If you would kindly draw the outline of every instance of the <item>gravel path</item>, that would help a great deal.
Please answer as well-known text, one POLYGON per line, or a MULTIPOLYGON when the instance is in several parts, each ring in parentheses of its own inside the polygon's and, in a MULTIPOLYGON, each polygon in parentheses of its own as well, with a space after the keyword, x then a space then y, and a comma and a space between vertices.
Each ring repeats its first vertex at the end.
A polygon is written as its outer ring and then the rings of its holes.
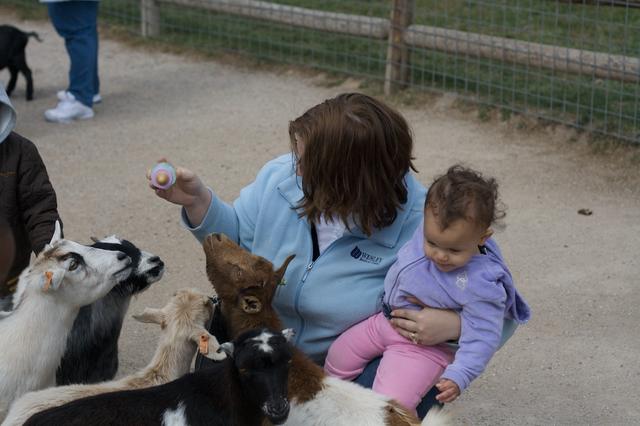
MULTIPOLYGON (((640 297, 638 278, 640 271, 640 173, 637 166, 619 154, 592 155, 584 142, 566 143, 573 131, 558 129, 523 131, 508 123, 481 123, 471 115, 450 108, 450 98, 445 96, 421 108, 401 107, 415 132, 418 175, 425 184, 453 163, 461 160, 499 178, 504 202, 508 205, 507 228, 497 235, 519 287, 532 306, 533 317, 495 357, 484 374, 451 408, 464 425, 639 424, 640 418, 638 401, 640 337, 638 330, 640 297), (590 217, 576 213, 582 207, 594 211, 590 217)), ((128 47, 103 38, 100 53, 103 103, 97 106, 95 119, 70 125, 48 124, 43 119, 43 111, 55 104, 55 91, 65 87, 68 60, 61 40, 46 21, 21 21, 3 9, 0 21, 41 33, 44 43, 29 42, 27 57, 34 73, 36 100, 24 102, 24 80, 20 80, 13 99, 18 112, 18 131, 38 144, 57 192, 67 237, 80 241, 115 233, 162 257, 168 266, 165 278, 131 304, 130 313, 139 312, 146 306, 161 307, 178 287, 210 288, 204 273, 204 256, 197 242, 179 226, 177 207, 161 201, 146 186, 144 173, 161 155, 193 169, 225 199, 232 200, 253 177, 263 163, 288 149, 287 122, 311 106, 351 87, 353 81, 341 87, 325 88, 314 79, 293 72, 278 74, 128 47)), ((121 376, 146 365, 155 347, 157 329, 126 318, 121 340, 121 376)), ((0 81, 7 82, 9 73, 2 71, 0 81)))

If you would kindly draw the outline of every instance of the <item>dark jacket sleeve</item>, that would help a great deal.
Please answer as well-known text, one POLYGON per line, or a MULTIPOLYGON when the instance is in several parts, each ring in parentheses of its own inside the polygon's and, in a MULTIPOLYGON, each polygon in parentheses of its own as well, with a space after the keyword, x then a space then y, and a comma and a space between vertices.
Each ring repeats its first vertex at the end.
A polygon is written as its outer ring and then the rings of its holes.
POLYGON ((46 168, 34 144, 30 141, 23 138, 21 159, 18 170, 18 196, 23 222, 27 231, 32 248, 37 255, 52 238, 55 228, 55 221, 60 220, 57 208, 56 194, 47 174, 46 168))

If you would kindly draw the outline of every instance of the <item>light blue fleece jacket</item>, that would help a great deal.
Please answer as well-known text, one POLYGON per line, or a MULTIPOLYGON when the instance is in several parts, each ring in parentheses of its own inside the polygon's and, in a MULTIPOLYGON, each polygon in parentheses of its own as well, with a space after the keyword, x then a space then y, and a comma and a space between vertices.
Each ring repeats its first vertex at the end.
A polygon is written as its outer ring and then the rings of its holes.
POLYGON ((297 346, 319 364, 323 363, 330 344, 346 329, 381 310, 381 297, 385 275, 396 259, 397 252, 410 238, 422 219, 426 190, 410 172, 405 179, 408 190, 408 199, 392 225, 376 231, 368 238, 359 228, 352 229, 330 245, 316 260, 312 262, 313 248, 310 224, 305 218, 300 218, 294 208, 303 197, 300 177, 296 176, 292 154, 285 154, 267 163, 258 174, 254 182, 245 187, 231 206, 212 193, 212 202, 201 224, 196 227, 191 227, 183 209, 182 214, 183 223, 201 243, 209 233, 222 232, 248 250, 271 261, 278 268, 289 254, 297 255, 288 267, 285 275, 286 285, 279 286, 273 304, 285 326, 295 329, 297 346))

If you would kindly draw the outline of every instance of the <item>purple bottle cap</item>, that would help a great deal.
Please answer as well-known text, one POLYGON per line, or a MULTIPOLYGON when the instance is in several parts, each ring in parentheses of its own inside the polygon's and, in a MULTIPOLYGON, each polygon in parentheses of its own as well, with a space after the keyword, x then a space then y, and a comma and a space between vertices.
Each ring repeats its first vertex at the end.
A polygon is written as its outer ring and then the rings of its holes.
POLYGON ((167 189, 172 186, 175 182, 176 178, 176 173, 175 169, 171 164, 164 162, 156 164, 151 172, 151 181, 153 186, 160 189, 167 189))

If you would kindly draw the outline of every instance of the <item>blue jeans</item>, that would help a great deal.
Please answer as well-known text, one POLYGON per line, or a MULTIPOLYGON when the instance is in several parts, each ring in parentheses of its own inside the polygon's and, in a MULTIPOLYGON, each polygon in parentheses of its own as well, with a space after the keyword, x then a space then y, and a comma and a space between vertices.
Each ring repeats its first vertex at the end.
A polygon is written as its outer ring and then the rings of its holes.
POLYGON ((97 29, 98 1, 61 1, 47 4, 49 17, 56 31, 65 41, 65 46, 69 56, 71 65, 69 73, 69 85, 67 90, 74 95, 77 100, 91 108, 93 104, 93 96, 99 92, 98 63, 98 33, 97 29))
MULTIPOLYGON (((379 357, 370 362, 363 371, 355 380, 355 382, 366 388, 371 388, 373 384, 381 357, 379 357)), ((438 392, 434 386, 425 396, 416 409, 419 417, 422 419, 433 405, 441 405, 435 398, 438 392)))

